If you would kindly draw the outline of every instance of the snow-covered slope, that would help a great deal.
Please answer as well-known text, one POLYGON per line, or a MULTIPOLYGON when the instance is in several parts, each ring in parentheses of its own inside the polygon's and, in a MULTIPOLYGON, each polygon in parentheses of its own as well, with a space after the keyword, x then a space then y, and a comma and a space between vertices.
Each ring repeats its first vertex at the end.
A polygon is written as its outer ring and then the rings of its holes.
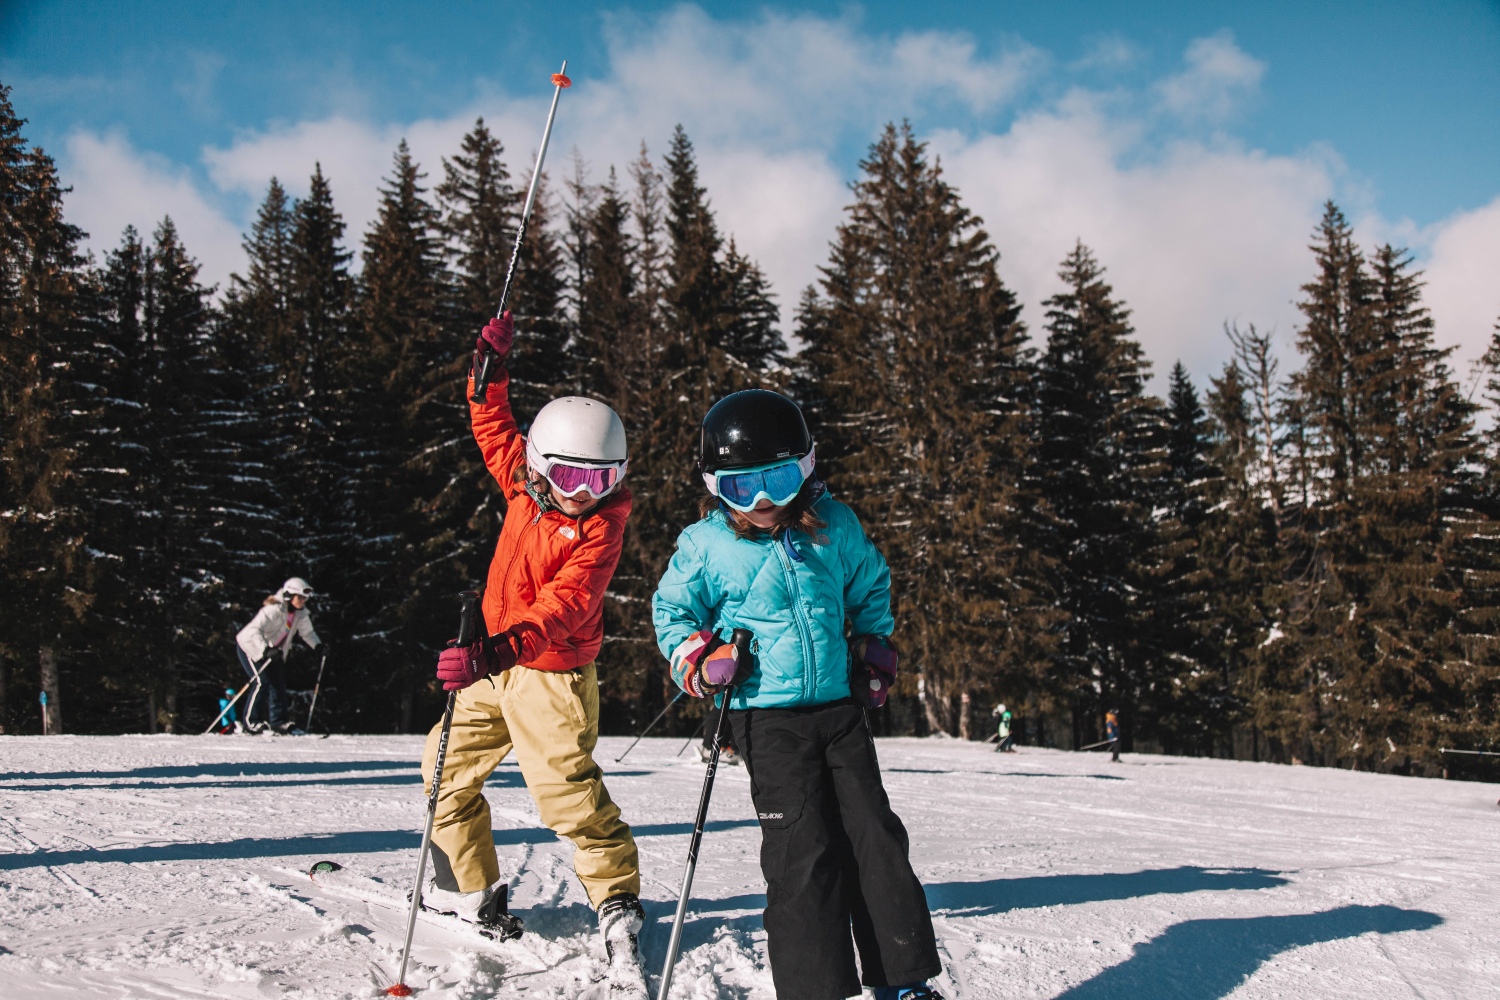
MULTIPOLYGON (((1027 749, 1005 756, 957 740, 881 740, 887 787, 911 834, 913 862, 927 887, 947 971, 939 985, 950 998, 1361 998, 1473 998, 1500 995, 1500 786, 1232 762, 1128 755, 1117 765, 1100 756, 1027 749)), ((322 740, 255 737, 0 738, 0 996, 8 998, 374 997, 393 980, 403 914, 309 882, 299 871, 328 856, 390 881, 405 893, 423 820, 418 738, 366 736, 322 740)), ((513 907, 532 931, 516 943, 478 944, 438 926, 419 925, 411 982, 430 998, 573 997, 599 972, 592 914, 571 872, 570 849, 541 827, 513 762, 495 772, 489 792, 503 870, 511 877, 513 907)), ((769 998, 756 825, 742 769, 721 769, 673 992, 674 998, 769 998)), ((640 844, 649 922, 642 944, 653 969, 660 965, 703 770, 679 740, 646 740, 619 766, 625 739, 604 739, 598 756, 640 844)))

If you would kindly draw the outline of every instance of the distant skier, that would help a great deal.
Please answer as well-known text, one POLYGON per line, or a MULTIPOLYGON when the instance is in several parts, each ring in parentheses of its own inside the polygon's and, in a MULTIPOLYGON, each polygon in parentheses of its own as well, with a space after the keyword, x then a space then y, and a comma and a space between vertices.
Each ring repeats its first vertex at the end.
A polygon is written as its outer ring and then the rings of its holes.
POLYGON ((314 592, 305 579, 294 577, 287 579, 278 592, 267 597, 261 609, 236 637, 236 650, 239 661, 247 676, 258 680, 251 688, 245 715, 245 727, 252 732, 270 729, 283 734, 300 734, 301 730, 288 718, 289 698, 285 684, 285 662, 294 636, 299 637, 310 647, 316 649, 323 645, 313 627, 307 604, 314 592))
POLYGON ((221 728, 217 731, 222 735, 230 735, 240 730, 237 715, 237 710, 232 701, 236 693, 233 688, 225 688, 224 696, 219 699, 221 728))
POLYGON ((1120 743, 1119 726, 1117 709, 1109 709, 1106 714, 1105 720, 1106 738, 1109 744, 1113 762, 1119 762, 1120 743))
MULTIPOLYGON (((440 655, 436 672, 447 690, 458 691, 432 837, 433 879, 424 890, 424 906, 482 924, 504 890, 482 784, 513 748, 543 824, 575 844, 574 869, 598 915, 599 929, 615 972, 622 960, 644 991, 635 939, 643 923, 637 847, 592 755, 598 740, 599 696, 595 661, 603 641, 603 599, 620 557, 632 497, 620 484, 629 465, 625 429, 617 414, 602 402, 582 397, 556 398, 539 411, 524 437, 508 403, 509 377, 502 365, 481 403, 470 402, 471 428, 488 470, 502 488, 508 505, 483 598, 483 617, 489 637, 468 650, 449 648, 440 655)), ((513 322, 508 312, 485 326, 476 349, 504 361, 514 338, 513 322)), ((430 781, 442 727, 435 725, 426 742, 423 771, 430 781)))
MULTIPOLYGON (((713 712, 709 712, 705 721, 702 738, 699 748, 700 760, 706 763, 711 759, 713 747, 713 723, 717 717, 713 712)), ((742 763, 741 758, 733 745, 731 734, 725 734, 720 746, 720 760, 724 763, 737 766, 742 763)))
POLYGON ((762 827, 762 870, 767 882, 767 905, 763 919, 776 996, 828 1000, 861 994, 861 978, 879 1000, 941 1000, 926 981, 942 971, 923 888, 910 865, 908 837, 884 790, 865 710, 882 706, 896 674, 888 567, 850 509, 832 498, 814 475, 813 443, 797 405, 773 391, 747 390, 729 395, 711 407, 700 430, 699 469, 708 488, 702 519, 685 529, 652 601, 658 646, 670 661, 673 679, 693 697, 711 697, 733 684, 729 717, 733 739, 751 778, 751 794, 762 827), (737 626, 754 632, 753 663, 738 664, 726 639, 737 626))
POLYGON ((998 740, 996 752, 1013 752, 1012 715, 1004 703, 1000 703, 993 713, 997 719, 997 736, 998 740))

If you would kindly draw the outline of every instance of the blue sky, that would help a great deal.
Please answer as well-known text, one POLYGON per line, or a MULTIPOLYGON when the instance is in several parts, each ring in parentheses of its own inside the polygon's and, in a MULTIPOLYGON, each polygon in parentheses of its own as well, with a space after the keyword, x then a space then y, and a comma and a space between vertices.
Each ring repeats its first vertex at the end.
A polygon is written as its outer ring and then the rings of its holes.
POLYGON ((300 191, 314 159, 322 161, 357 238, 373 210, 374 188, 402 135, 432 172, 478 113, 497 125, 519 174, 538 137, 549 72, 566 56, 576 83, 561 109, 550 173, 559 177, 575 148, 597 176, 629 159, 643 139, 659 154, 676 120, 694 136, 721 221, 770 272, 785 305, 815 276, 861 153, 883 121, 909 117, 987 224, 1002 252, 1002 275, 1023 294, 1034 327, 1058 259, 1076 237, 1098 249, 1159 368, 1182 356, 1201 377, 1221 363, 1225 319, 1276 327, 1289 354, 1298 284, 1308 276, 1307 233, 1325 196, 1344 204, 1364 240, 1411 245, 1427 268, 1441 336, 1476 356, 1500 307, 1500 4, 1493 0, 1440 3, 1090 3, 641 4, 465 3, 390 5, 309 2, 240 4, 37 2, 0 4, 0 75, 33 140, 52 150, 75 191, 69 208, 99 248, 113 244, 124 221, 145 228, 169 210, 214 281, 239 266, 237 239, 272 173, 300 191))

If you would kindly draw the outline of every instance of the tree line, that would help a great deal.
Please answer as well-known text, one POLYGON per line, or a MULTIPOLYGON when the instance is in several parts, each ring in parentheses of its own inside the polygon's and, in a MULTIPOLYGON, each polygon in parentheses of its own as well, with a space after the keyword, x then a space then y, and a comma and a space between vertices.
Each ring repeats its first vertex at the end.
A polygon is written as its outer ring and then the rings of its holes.
MULTIPOLYGON (((1128 306, 1082 241, 1059 263, 1057 288, 1032 326, 1003 280, 998 249, 909 126, 889 125, 869 148, 818 279, 798 301, 789 342, 764 273, 719 227, 687 134, 677 127, 660 162, 648 153, 596 180, 576 157, 565 183, 544 187, 524 242, 514 297, 513 401, 522 424, 554 395, 584 392, 614 405, 629 429, 634 512, 608 600, 600 671, 605 732, 637 730, 673 695, 649 625, 649 596, 703 490, 694 469, 698 420, 716 398, 749 385, 781 389, 805 406, 817 441, 819 474, 857 511, 892 566, 903 674, 880 731, 983 737, 997 701, 1016 712, 1022 742, 1075 748, 1097 739, 1106 710, 1119 711, 1127 748, 1434 773, 1441 745, 1484 750, 1500 743, 1500 652, 1491 638, 1500 612, 1500 440, 1479 418, 1500 406, 1500 375, 1473 401, 1438 346, 1410 253, 1387 244, 1367 253, 1332 202, 1312 236, 1294 370, 1284 374, 1274 338, 1250 326, 1224 329, 1230 360, 1200 393, 1179 362, 1159 399, 1128 306)), ((396 150, 375 219, 354 252, 321 167, 298 199, 273 179, 244 243, 247 264, 221 290, 207 287, 169 217, 146 236, 128 228, 101 261, 81 255, 55 168, 0 90, 0 323, 4 323, 0 639, 0 723, 8 733, 40 732, 39 692, 47 689, 53 730, 198 732, 214 715, 223 686, 241 682, 232 635, 286 575, 313 581, 315 624, 331 645, 321 724, 345 731, 421 731, 441 710, 432 657, 457 626, 455 593, 481 581, 506 511, 468 435, 463 380, 474 336, 498 300, 525 193, 500 140, 480 119, 431 184, 403 142, 396 150)), ((669 728, 686 734, 700 719, 696 705, 673 716, 669 728)), ((312 687, 310 657, 293 670, 293 686, 312 687)), ((1488 369, 1500 370, 1500 321, 1488 369)))

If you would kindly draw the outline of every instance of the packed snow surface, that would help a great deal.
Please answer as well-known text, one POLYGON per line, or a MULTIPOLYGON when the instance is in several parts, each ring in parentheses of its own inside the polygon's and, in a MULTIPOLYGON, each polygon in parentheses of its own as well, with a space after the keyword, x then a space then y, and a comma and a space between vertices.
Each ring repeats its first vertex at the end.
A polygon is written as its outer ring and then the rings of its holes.
MULTIPOLYGON (((879 741, 887 790, 910 832, 912 860, 927 889, 946 972, 937 984, 948 998, 1298 998, 1471 998, 1500 996, 1500 786, 1224 761, 1128 755, 1117 765, 1101 755, 1027 749, 1005 755, 953 739, 879 741)), ((399 910, 310 882, 301 872, 327 857, 386 881, 400 895, 411 880, 424 812, 417 737, 74 737, 0 738, 0 997, 18 998, 374 998, 393 982, 405 917, 399 910)), ((488 785, 500 861, 529 932, 517 942, 491 943, 433 924, 419 923, 409 983, 428 999, 597 996, 603 956, 584 895, 571 872, 571 848, 542 828, 516 767, 508 760, 488 785)), ((757 829, 744 770, 726 766, 719 775, 672 993, 683 1000, 770 998, 757 829)), ((660 971, 704 768, 679 740, 646 740, 618 765, 626 739, 603 739, 598 757, 640 845, 648 923, 642 945, 653 973, 660 971)))

